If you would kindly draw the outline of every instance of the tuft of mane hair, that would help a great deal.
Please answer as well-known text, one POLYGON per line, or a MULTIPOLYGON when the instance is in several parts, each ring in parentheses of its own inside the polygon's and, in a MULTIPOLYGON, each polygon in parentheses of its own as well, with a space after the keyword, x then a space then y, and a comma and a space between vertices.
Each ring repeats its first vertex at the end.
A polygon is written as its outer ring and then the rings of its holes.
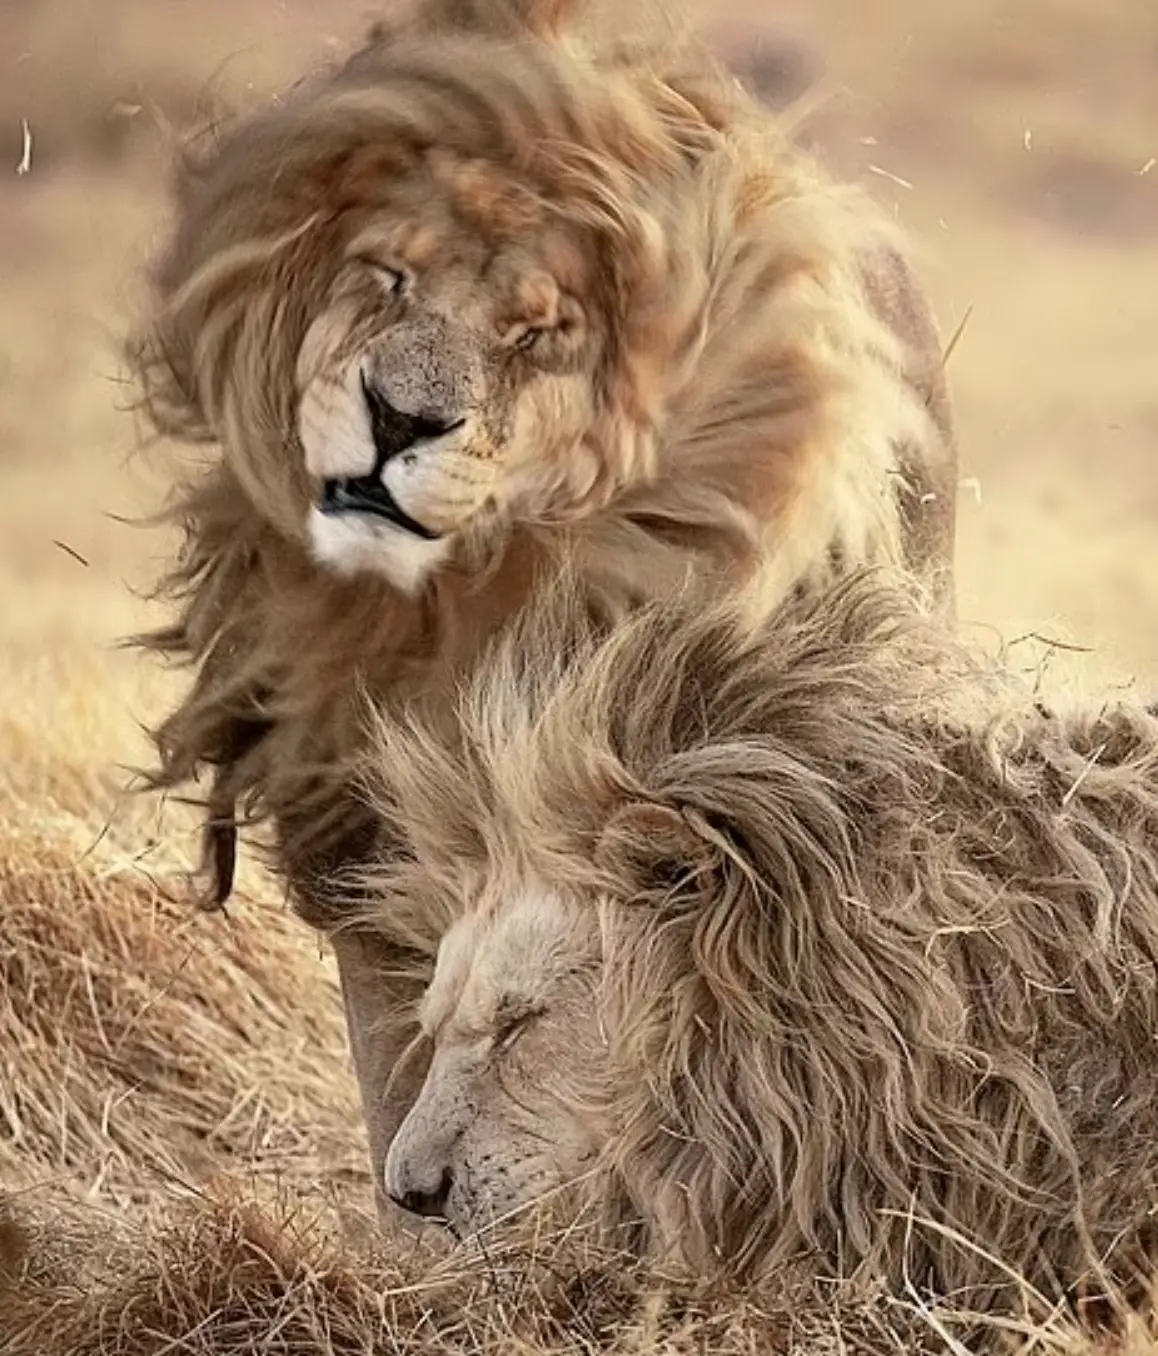
POLYGON ((540 881, 605 912, 603 1014, 611 1047, 609 1105, 616 1130, 605 1173, 589 1187, 615 1223, 633 1222, 646 1249, 674 1254, 699 1271, 762 1275, 803 1254, 844 1276, 866 1267, 891 1281, 983 1306, 1022 1284, 1117 1293, 1158 1242, 1158 716, 1132 698, 1047 710, 1023 682, 953 635, 905 581, 874 570, 857 573, 818 600, 791 600, 756 628, 736 600, 706 609, 697 598, 643 607, 605 636, 589 620, 581 588, 561 583, 481 660, 460 701, 453 739, 415 707, 383 720, 373 778, 381 812, 409 852, 379 875, 393 902, 377 926, 432 954, 447 915, 475 908, 480 880, 494 900, 517 879, 540 881))
MULTIPOLYGON (((349 789, 363 741, 361 696, 452 690, 456 668, 526 603, 564 554, 582 560, 590 605, 610 617, 679 586, 690 572, 731 582, 761 571, 769 600, 800 586, 817 589, 858 561, 901 561, 949 586, 956 476, 950 412, 935 327, 892 229, 854 192, 829 183, 764 110, 702 53, 586 43, 570 30, 574 0, 430 0, 409 20, 381 24, 342 68, 296 89, 282 101, 190 150, 178 176, 175 229, 154 274, 154 305, 131 352, 151 419, 161 434, 204 445, 167 514, 186 534, 183 550, 159 588, 175 616, 142 643, 193 673, 191 686, 155 733, 159 762, 150 784, 174 788, 208 775, 206 858, 215 902, 230 894, 239 824, 273 824, 275 861, 303 914, 322 927, 340 922, 345 903, 336 875, 387 848, 382 826, 349 789), (454 220, 467 240, 518 250, 540 229, 564 265, 592 279, 582 302, 608 333, 591 378, 591 424, 570 463, 547 471, 583 484, 583 498, 564 515, 485 515, 446 547, 449 555, 415 597, 379 575, 331 573, 312 555, 306 524, 321 489, 306 465, 299 427, 302 347, 356 243, 384 212, 386 236, 404 216, 416 250, 454 220)), ((347 355, 378 322, 361 318, 344 337, 347 355)), ((461 242, 450 241, 444 269, 453 274, 461 242)))

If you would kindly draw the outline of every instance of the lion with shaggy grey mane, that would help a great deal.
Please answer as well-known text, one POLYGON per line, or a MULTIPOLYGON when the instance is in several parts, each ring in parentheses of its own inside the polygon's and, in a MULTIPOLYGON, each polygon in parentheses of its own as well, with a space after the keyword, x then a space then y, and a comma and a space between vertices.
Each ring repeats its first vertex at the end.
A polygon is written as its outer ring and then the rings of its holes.
MULTIPOLYGON (((207 852, 217 899, 230 894, 238 822, 273 825, 273 859, 304 916, 330 929, 345 918, 350 869, 391 849, 382 823, 353 790, 352 771, 366 743, 360 698, 452 693, 458 669, 535 595, 563 558, 577 563, 590 609, 608 621, 695 578, 726 590, 756 578, 765 609, 796 589, 817 593, 859 562, 899 563, 933 581, 949 606, 956 468, 941 356, 930 312, 891 230, 857 193, 828 183, 774 120, 705 57, 636 44, 602 47, 578 34, 567 0, 430 0, 408 19, 380 27, 355 57, 192 153, 180 180, 175 231, 156 272, 155 310, 135 349, 150 412, 163 433, 211 446, 177 494, 170 517, 186 530, 185 548, 164 586, 178 614, 147 643, 195 671, 192 685, 158 731, 158 785, 177 786, 209 774, 207 852)), ((351 1006, 390 1006, 389 959, 344 932, 334 941, 351 1006)), ((354 1047, 362 1073, 393 1058, 382 1046, 354 1047)))
POLYGON ((473 1234, 567 1185, 642 1248, 702 1271, 751 1277, 803 1256, 829 1274, 871 1273, 983 1306, 1016 1276, 1053 1297, 1070 1286, 1124 1283, 1158 1238, 1158 717, 1133 699, 1047 712, 1023 683, 949 633, 894 578, 868 570, 816 601, 792 600, 756 629, 731 604, 706 609, 696 600, 644 606, 607 636, 593 627, 578 593, 559 586, 481 663, 458 708, 459 739, 448 741, 414 709, 383 721, 377 779, 380 810, 408 851, 376 876, 389 902, 376 924, 434 966, 414 1021, 429 1072, 387 1156, 386 1187, 403 1208, 473 1234))

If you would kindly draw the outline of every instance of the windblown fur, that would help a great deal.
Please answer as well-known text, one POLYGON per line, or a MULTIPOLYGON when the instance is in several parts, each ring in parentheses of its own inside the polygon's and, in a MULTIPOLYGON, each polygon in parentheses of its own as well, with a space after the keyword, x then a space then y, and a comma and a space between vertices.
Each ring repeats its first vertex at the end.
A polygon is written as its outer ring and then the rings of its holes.
POLYGON ((947 582, 955 480, 950 423, 935 331, 906 264, 882 223, 851 193, 828 184, 759 108, 705 60, 635 49, 598 53, 564 31, 568 3, 450 2, 422 7, 413 23, 382 27, 351 62, 188 158, 179 188, 176 232, 156 274, 157 310, 135 350, 152 416, 161 432, 215 447, 176 496, 169 518, 185 529, 185 549, 162 588, 177 617, 145 643, 195 671, 191 689, 157 732, 161 787, 211 774, 208 850, 215 899, 230 893, 238 818, 274 824, 277 860, 306 916, 328 926, 341 915, 334 873, 382 850, 381 826, 350 791, 350 773, 364 744, 359 697, 449 690, 456 667, 528 600, 563 555, 578 560, 592 608, 607 617, 680 586, 690 571, 731 581, 761 572, 769 604, 797 586, 820 587, 856 561, 900 561, 947 582), (602 358, 590 375, 591 426, 559 477, 587 484, 560 514, 483 516, 458 536, 447 561, 415 597, 374 576, 339 577, 316 564, 303 537, 313 486, 298 441, 295 363, 346 247, 408 178, 452 196, 466 238, 510 244, 545 228, 588 284, 583 300, 603 336, 602 358))
MULTIPOLYGON (((1158 716, 1130 698, 1046 711, 1022 682, 967 648, 884 574, 867 571, 814 602, 790 601, 761 630, 738 624, 732 606, 649 605, 601 638, 575 594, 547 594, 478 670, 459 708, 459 744, 412 712, 385 724, 376 776, 384 814, 409 853, 379 880, 392 902, 378 926, 431 955, 451 916, 498 910, 534 881, 601 914, 603 983, 595 1020, 609 1043, 599 1100, 552 1113, 611 1123, 605 1174, 587 1187, 619 1223, 636 1221, 643 1245, 708 1272, 765 1273, 801 1254, 844 1275, 866 1266, 898 1285, 950 1294, 962 1309, 989 1304, 1018 1277, 1052 1296, 1083 1281, 1099 1286, 1131 1281, 1130 1265, 1158 1244, 1158 716)), ((549 1057, 552 1079, 566 1076, 574 1035, 549 1057)), ((563 1124, 541 1124, 544 1144, 563 1140, 563 1124)))

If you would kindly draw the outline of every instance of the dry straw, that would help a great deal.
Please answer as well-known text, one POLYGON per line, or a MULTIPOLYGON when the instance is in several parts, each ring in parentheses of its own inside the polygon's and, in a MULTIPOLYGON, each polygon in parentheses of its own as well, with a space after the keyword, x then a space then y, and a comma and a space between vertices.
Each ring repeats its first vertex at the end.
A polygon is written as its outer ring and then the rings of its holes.
POLYGON ((1112 1340, 1093 1341, 1053 1314, 1033 1322, 984 1320, 874 1291, 835 1290, 818 1281, 784 1279, 770 1295, 712 1296, 621 1258, 587 1249, 580 1235, 540 1237, 535 1245, 443 1253, 420 1245, 369 1248, 335 1240, 331 1214, 299 1194, 286 1193, 263 1208, 240 1192, 227 1189, 154 1204, 111 1219, 79 1205, 21 1201, 22 1213, 0 1214, 0 1347, 7 1356, 238 1356, 253 1352, 300 1356, 463 1356, 467 1353, 508 1353, 520 1356, 766 1356, 889 1356, 892 1352, 964 1354, 984 1348, 1022 1356, 1154 1355, 1153 1334, 1139 1322, 1112 1340))
POLYGON ((98 830, 74 820, 15 830, 4 816, 0 845, 0 1184, 60 1177, 92 1200, 117 1208, 153 1197, 161 1180, 194 1178, 229 1165, 291 1181, 366 1181, 356 1090, 344 1065, 344 1031, 334 982, 307 930, 276 906, 242 902, 235 917, 200 918, 149 876, 143 863, 119 862, 117 849, 104 843, 91 851, 98 830))

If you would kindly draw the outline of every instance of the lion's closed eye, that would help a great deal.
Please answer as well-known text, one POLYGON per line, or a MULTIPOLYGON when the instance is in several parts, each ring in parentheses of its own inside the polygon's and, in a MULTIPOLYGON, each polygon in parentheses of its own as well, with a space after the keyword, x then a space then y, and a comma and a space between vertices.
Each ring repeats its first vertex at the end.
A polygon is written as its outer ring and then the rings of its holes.
POLYGON ((355 261, 374 277, 388 294, 398 296, 403 295, 410 289, 410 275, 402 268, 393 266, 371 256, 356 256, 355 261))
POLYGON ((526 352, 533 348, 550 329, 545 326, 521 325, 512 328, 506 339, 507 345, 517 351, 526 352))
POLYGON ((493 1047, 496 1052, 502 1053, 510 1049, 531 1024, 535 1020, 544 1014, 545 1008, 522 1004, 516 1005, 503 1003, 500 1007, 496 1019, 493 1047))
POLYGON ((566 296, 555 296, 549 306, 542 307, 534 318, 524 317, 508 325, 502 335, 501 342, 509 349, 524 353, 544 346, 544 341, 556 341, 566 348, 574 347, 582 340, 584 312, 577 302, 566 296))

